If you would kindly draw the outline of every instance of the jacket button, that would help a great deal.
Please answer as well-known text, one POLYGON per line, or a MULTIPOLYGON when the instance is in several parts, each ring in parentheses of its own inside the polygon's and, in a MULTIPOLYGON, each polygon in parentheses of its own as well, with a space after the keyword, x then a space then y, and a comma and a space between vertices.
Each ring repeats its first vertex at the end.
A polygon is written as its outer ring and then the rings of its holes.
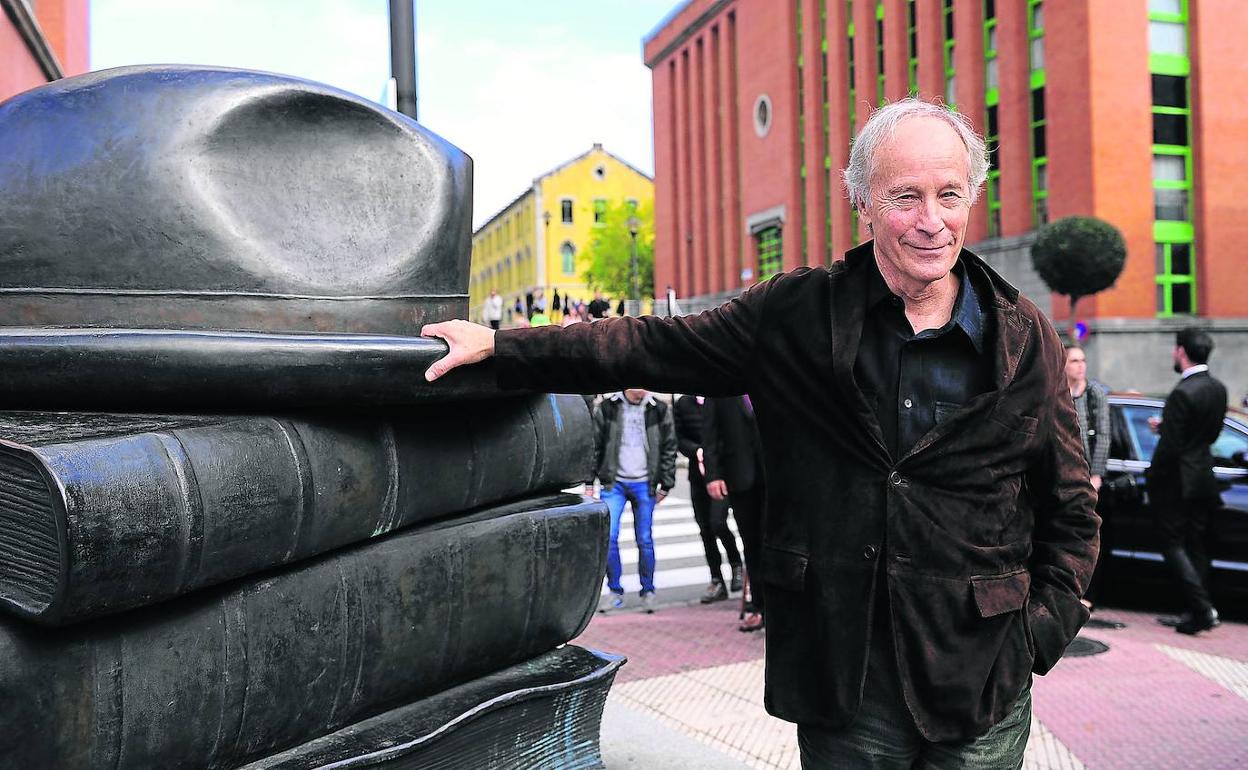
POLYGON ((900 486, 904 480, 900 473, 895 471, 889 475, 888 479, 890 484, 894 486, 900 486))
POLYGON ((877 554, 877 550, 873 545, 868 545, 864 547, 862 552, 864 559, 869 560, 874 560, 877 554))

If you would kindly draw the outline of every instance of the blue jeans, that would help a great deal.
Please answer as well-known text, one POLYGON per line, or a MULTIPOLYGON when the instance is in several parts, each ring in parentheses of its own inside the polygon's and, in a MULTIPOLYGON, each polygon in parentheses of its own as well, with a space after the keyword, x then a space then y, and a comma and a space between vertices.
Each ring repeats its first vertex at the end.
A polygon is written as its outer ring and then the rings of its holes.
POLYGON ((639 551, 639 563, 638 568, 642 593, 654 592, 655 555, 652 534, 653 512, 656 502, 648 482, 617 482, 602 491, 601 499, 608 507, 610 515, 610 536, 607 567, 608 589, 618 595, 624 592, 621 582, 622 569, 618 542, 622 514, 626 501, 630 503, 633 512, 635 540, 639 551))

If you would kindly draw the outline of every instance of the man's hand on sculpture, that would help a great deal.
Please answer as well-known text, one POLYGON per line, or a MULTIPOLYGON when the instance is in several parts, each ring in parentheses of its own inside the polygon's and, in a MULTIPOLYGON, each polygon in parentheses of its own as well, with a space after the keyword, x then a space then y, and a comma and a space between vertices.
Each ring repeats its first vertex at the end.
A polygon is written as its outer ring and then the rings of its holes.
POLYGON ((454 320, 445 322, 424 325, 420 336, 441 338, 449 344, 449 353, 431 365, 425 372, 426 381, 432 382, 446 374, 458 366, 480 362, 494 354, 494 330, 486 326, 461 320, 454 320))

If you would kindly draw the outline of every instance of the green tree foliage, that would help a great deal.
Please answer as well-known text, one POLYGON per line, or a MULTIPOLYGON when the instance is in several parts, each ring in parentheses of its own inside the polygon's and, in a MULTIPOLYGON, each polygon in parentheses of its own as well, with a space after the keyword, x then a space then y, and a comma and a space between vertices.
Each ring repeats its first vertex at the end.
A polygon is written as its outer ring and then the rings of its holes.
POLYGON ((652 297, 654 278, 654 242, 653 207, 649 202, 636 207, 626 201, 608 203, 604 216, 604 222, 594 226, 591 241, 578 257, 578 263, 584 266, 583 280, 594 290, 600 290, 609 296, 631 298, 632 240, 629 227, 630 218, 636 217, 637 227, 636 245, 637 251, 637 272, 640 297, 652 297))
POLYGON ((1070 216, 1041 227, 1031 248, 1031 258, 1035 269, 1052 292, 1069 296, 1071 302, 1069 332, 1073 339, 1076 304, 1081 297, 1089 296, 1112 286, 1124 268, 1126 257, 1125 242, 1120 232, 1114 225, 1094 217, 1070 216))

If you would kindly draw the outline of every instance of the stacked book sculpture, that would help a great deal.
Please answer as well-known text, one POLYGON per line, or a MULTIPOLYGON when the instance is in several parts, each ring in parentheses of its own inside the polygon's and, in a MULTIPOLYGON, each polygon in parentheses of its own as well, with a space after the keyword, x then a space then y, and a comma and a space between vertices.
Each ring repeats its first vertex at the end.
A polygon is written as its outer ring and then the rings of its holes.
POLYGON ((279 75, 208 68, 142 66, 59 81, 0 103, 0 385, 8 411, 0 412, 0 768, 600 767, 598 729, 607 690, 622 659, 568 645, 593 615, 606 558, 607 515, 598 500, 560 492, 589 476, 591 423, 582 397, 503 392, 487 368, 429 387, 421 373, 445 348, 415 336, 424 323, 466 314, 471 162, 462 153, 403 116, 328 87, 279 75))

